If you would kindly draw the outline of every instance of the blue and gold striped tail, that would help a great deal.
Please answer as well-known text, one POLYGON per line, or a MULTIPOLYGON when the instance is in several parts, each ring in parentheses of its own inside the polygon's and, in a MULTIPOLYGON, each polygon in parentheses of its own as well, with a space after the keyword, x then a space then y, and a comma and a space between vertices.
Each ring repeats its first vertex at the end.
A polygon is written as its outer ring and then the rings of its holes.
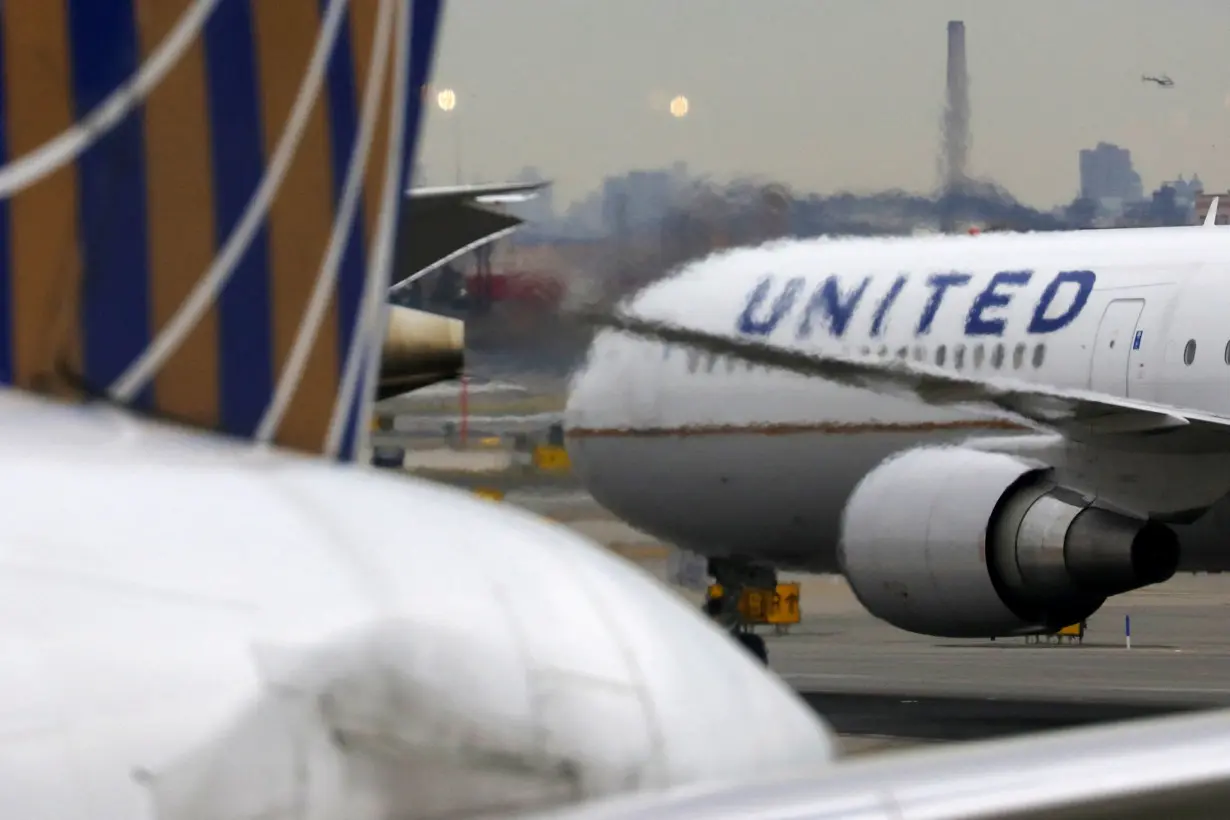
POLYGON ((394 235, 412 160, 442 6, 441 0, 7 0, 0 8, 0 382, 69 399, 102 398, 200 428, 349 460, 365 441, 378 369, 394 235))

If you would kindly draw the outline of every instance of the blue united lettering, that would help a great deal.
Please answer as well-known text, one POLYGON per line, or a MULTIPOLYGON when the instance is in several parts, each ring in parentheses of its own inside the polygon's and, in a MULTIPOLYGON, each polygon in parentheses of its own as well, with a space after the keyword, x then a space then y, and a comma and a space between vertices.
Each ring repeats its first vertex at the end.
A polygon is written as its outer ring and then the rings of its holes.
POLYGON ((969 274, 953 272, 942 274, 933 274, 928 278, 927 283, 932 292, 919 320, 916 331, 916 336, 926 335, 930 331, 932 324, 944 297, 950 288, 966 286, 972 278, 969 274))
POLYGON ((1028 283, 1032 276, 1032 271, 1005 271, 994 274, 986 288, 976 296, 967 315, 964 328, 966 336, 1002 336, 1006 322, 1003 318, 985 315, 990 309, 1007 307, 1013 298, 1007 289, 1011 287, 1021 287, 1028 283))
POLYGON ((808 302, 798 329, 797 335, 799 339, 807 339, 812 335, 813 318, 818 316, 821 323, 828 327, 832 336, 839 338, 843 336, 870 282, 870 277, 865 277, 854 289, 842 292, 839 277, 829 276, 814 292, 808 302))
MULTIPOLYGON (((879 292, 871 276, 844 278, 830 274, 806 297, 807 280, 799 276, 780 280, 769 274, 761 278, 746 297, 735 326, 740 334, 769 337, 788 318, 795 323, 795 336, 801 340, 813 337, 819 325, 832 338, 843 338, 861 312, 872 337, 883 336, 909 282, 908 274, 897 274, 887 289, 879 292)), ((962 327, 964 335, 974 337, 1002 337, 1007 330, 1008 307, 1037 276, 1032 270, 1005 270, 993 274, 977 292, 969 288, 974 278, 968 273, 957 271, 930 274, 923 283, 928 292, 913 329, 916 338, 929 335, 937 318, 946 303, 959 298, 965 311, 962 327)), ((1038 295, 1025 330, 1030 334, 1050 334, 1068 327, 1081 315, 1096 285, 1096 274, 1088 269, 1057 272, 1038 295)))
POLYGON ((1090 270, 1062 271, 1048 284, 1035 308, 1028 330, 1029 334, 1039 334, 1052 333, 1067 327, 1072 323, 1084 308, 1093 290, 1097 276, 1090 270), (1059 294, 1064 285, 1075 285, 1076 291, 1066 309, 1051 310, 1057 302, 1062 305, 1059 294))
POLYGON ((902 291, 908 279, 906 275, 899 275, 894 281, 892 286, 879 303, 873 316, 871 330, 871 336, 876 337, 881 336, 885 328, 887 315, 889 311, 902 291))
POLYGON ((797 277, 788 280, 780 292, 773 299, 766 312, 765 303, 770 300, 773 287, 773 276, 766 276, 761 279, 748 296, 745 306, 738 318, 736 325, 741 334, 766 336, 771 334, 780 322, 791 310, 798 295, 805 283, 804 279, 797 277))

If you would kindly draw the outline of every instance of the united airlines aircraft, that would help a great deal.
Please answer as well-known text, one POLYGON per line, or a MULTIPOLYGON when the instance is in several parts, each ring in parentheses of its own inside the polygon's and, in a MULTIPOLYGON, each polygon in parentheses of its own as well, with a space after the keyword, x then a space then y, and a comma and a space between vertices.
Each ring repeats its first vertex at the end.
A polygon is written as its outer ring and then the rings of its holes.
POLYGON ((1166 580, 1178 570, 1230 567, 1230 230, 1207 227, 889 239, 814 239, 732 251, 695 263, 635 297, 596 339, 587 365, 574 382, 567 411, 570 453, 594 497, 632 524, 707 556, 712 573, 729 590, 770 583, 780 567, 843 574, 869 612, 905 630, 939 636, 1000 636, 1048 631, 1092 616, 1108 597, 1166 580))

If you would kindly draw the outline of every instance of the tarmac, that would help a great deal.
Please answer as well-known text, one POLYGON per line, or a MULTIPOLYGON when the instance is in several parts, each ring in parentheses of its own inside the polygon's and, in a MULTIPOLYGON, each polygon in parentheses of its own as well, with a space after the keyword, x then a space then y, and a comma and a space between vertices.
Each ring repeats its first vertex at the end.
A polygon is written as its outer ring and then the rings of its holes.
MULTIPOLYGON (((1114 598, 1088 620, 1083 643, 1027 643, 1022 637, 991 640, 937 639, 901 631, 867 614, 841 577, 791 575, 781 578, 800 582, 802 620, 783 636, 764 631, 772 668, 794 687, 839 732, 848 754, 870 753, 893 747, 988 738, 1205 708, 1230 707, 1230 575, 1177 576, 1161 586, 1114 598), (1125 638, 1125 619, 1131 617, 1131 648, 1125 638)), ((512 489, 504 500, 540 513, 594 539, 667 581, 672 548, 614 519, 579 490, 512 489)), ((699 602, 699 591, 677 588, 681 594, 699 602)))

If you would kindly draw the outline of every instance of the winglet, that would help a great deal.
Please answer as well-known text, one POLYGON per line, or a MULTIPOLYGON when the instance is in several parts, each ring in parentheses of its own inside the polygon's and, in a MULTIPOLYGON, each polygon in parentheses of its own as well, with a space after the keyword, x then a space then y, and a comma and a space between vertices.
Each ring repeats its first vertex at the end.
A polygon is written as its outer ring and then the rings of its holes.
POLYGON ((1210 227, 1215 226, 1219 201, 1219 197, 1215 196, 1212 199, 1203 223, 1203 227, 1210 227))
POLYGON ((0 85, 0 383, 75 400, 96 398, 192 426, 309 453, 350 460, 364 449, 387 310, 385 303, 408 166, 412 160, 443 0, 409 0, 135 3, 130 0, 0 4, 4 49, 0 85))

